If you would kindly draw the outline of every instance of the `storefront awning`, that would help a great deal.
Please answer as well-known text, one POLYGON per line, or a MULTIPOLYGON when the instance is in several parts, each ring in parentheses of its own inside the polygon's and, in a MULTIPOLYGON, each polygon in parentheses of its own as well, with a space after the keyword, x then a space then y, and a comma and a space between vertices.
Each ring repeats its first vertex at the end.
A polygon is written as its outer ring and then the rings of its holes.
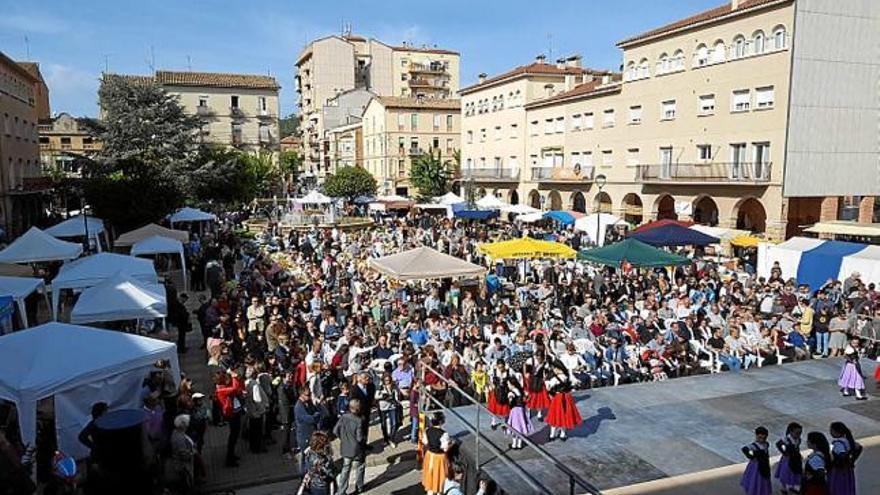
POLYGON ((833 222, 823 222, 817 223, 810 227, 805 229, 805 232, 820 234, 826 234, 873 237, 880 237, 880 224, 875 223, 869 224, 865 224, 843 221, 835 221, 833 222))

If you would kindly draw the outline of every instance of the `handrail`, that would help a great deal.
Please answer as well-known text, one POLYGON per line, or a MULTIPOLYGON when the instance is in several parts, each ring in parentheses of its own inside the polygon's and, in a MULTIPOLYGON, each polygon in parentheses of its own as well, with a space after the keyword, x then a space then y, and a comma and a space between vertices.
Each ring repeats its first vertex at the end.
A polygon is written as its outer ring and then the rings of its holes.
MULTIPOLYGON (((514 430, 510 430, 528 446, 546 460, 569 477, 570 493, 573 495, 575 486, 578 485, 591 495, 601 495, 601 492, 589 482, 584 479, 545 450, 525 436, 514 430)), ((422 376, 420 383, 424 393, 424 376, 426 369, 432 372, 449 387, 453 388, 470 402, 477 406, 478 410, 483 410, 490 415, 495 416, 489 409, 461 388, 454 382, 444 377, 440 371, 424 363, 420 363, 422 376)), ((454 412, 460 417, 457 412, 443 406, 444 408, 454 412)), ((479 437, 482 433, 475 433, 479 437)), ((429 395, 432 400, 437 400, 429 395)))

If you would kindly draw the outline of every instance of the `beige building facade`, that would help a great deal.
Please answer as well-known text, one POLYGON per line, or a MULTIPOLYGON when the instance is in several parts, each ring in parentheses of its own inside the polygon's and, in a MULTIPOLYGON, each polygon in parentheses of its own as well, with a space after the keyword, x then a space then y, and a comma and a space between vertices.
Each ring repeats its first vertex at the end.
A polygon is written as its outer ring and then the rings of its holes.
POLYGON ((363 165, 377 180, 379 192, 383 194, 396 194, 405 196, 416 193, 409 179, 410 168, 413 161, 423 154, 433 153, 440 156, 442 160, 452 160, 454 155, 460 148, 460 107, 460 99, 433 99, 390 97, 380 97, 371 100, 364 112, 362 121, 363 135, 363 165))
MULTIPOLYGON (((515 163, 520 167, 520 180, 510 184, 490 184, 499 195, 545 209, 569 209, 583 212, 602 211, 614 213, 634 223, 663 218, 676 218, 764 233, 775 240, 798 233, 800 226, 819 220, 820 197, 808 200, 816 206, 802 207, 803 199, 785 195, 787 141, 793 125, 789 114, 796 1, 792 0, 747 0, 732 3, 620 42, 624 71, 620 78, 596 78, 554 95, 526 103, 524 159, 515 163)), ((500 117, 472 126, 464 116, 463 135, 467 151, 471 127, 490 129, 505 125, 500 117)), ((848 144, 843 139, 832 148, 844 152, 848 144)), ((486 98, 489 90, 478 90, 471 97, 486 98)))
POLYGON ((61 113, 53 118, 39 120, 40 159, 42 164, 43 172, 48 175, 55 174, 61 174, 73 177, 81 177, 81 171, 77 163, 77 157, 83 157, 90 158, 96 155, 102 148, 101 142, 93 136, 89 119, 73 117, 66 113, 61 113))
POLYGON ((340 167, 349 167, 354 166, 363 167, 363 142, 362 123, 358 122, 337 127, 327 131, 327 140, 329 151, 328 155, 332 158, 333 162, 330 167, 334 171, 340 167))
POLYGON ((297 59, 295 79, 302 122, 303 155, 305 171, 321 179, 333 170, 328 169, 328 163, 336 161, 326 156, 328 149, 326 130, 336 126, 325 121, 324 107, 339 95, 358 89, 366 90, 377 96, 419 97, 432 99, 453 97, 459 88, 459 53, 434 47, 405 45, 393 46, 380 41, 350 34, 317 38, 308 44, 297 59))
POLYGON ((38 115, 36 87, 39 81, 24 67, 0 52, 0 199, 0 225, 7 235, 13 237, 22 233, 40 219, 42 208, 41 192, 33 187, 41 174, 38 138, 38 115))

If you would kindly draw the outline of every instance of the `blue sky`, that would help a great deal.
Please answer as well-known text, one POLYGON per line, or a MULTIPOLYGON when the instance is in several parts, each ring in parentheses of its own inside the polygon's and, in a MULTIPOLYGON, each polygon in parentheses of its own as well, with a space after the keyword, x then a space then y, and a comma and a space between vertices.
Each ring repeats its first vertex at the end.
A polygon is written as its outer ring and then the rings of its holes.
POLYGON ((66 111, 78 115, 95 116, 98 78, 106 64, 112 72, 148 74, 151 58, 158 69, 210 71, 273 74, 282 86, 282 113, 295 110, 293 68, 295 59, 307 39, 340 32, 343 23, 352 23, 353 32, 394 44, 404 41, 453 49, 460 52, 462 85, 473 83, 480 71, 492 75, 532 60, 537 53, 552 51, 553 58, 580 52, 587 66, 618 70, 622 58, 614 43, 626 37, 723 3, 725 0, 543 0, 537 1, 423 0, 370 2, 351 0, 322 1, 132 0, 0 0, 0 50, 15 59, 26 59, 29 44, 31 60, 39 61, 50 88, 52 112, 66 111))

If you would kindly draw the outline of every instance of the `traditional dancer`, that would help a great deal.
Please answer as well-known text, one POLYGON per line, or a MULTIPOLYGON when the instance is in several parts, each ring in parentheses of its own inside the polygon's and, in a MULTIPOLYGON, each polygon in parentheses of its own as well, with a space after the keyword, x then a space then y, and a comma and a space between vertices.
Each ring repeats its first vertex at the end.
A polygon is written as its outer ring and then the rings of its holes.
POLYGON ((855 463, 862 451, 862 447, 855 441, 849 428, 843 422, 835 422, 830 425, 829 431, 832 438, 831 447, 831 466, 828 472, 828 487, 830 495, 856 495, 856 488, 854 469, 855 463))
POLYGON ((847 346, 845 353, 845 360, 838 382, 842 395, 846 397, 852 395, 853 390, 857 400, 866 400, 864 376, 861 370, 858 353, 854 347, 847 346))
POLYGON ((807 445, 812 451, 805 460, 803 472, 803 495, 829 495, 827 481, 827 468, 830 457, 830 450, 828 442, 824 434, 814 431, 807 434, 807 445))
POLYGON ((546 422, 550 427, 550 441, 557 437, 566 442, 566 430, 572 429, 580 425, 582 419, 571 394, 572 386, 565 366, 560 362, 555 362, 553 366, 553 374, 546 383, 552 395, 551 403, 547 417, 546 422))
POLYGON ((512 438, 510 447, 514 450, 518 450, 522 448, 523 443, 521 435, 526 436, 531 435, 534 429, 525 406, 523 388, 519 381, 513 374, 508 375, 508 394, 510 409, 507 422, 508 428, 508 433, 512 438))
POLYGON ((755 441, 750 444, 743 447, 742 451, 749 461, 741 480, 740 485, 747 495, 770 495, 772 491, 771 474, 769 458, 769 444, 767 440, 769 432, 766 427, 760 426, 755 429, 755 441))
POLYGON ((424 488, 429 495, 441 493, 447 476, 448 468, 448 461, 446 453, 450 446, 450 437, 442 428, 445 418, 442 412, 435 412, 430 421, 430 425, 422 435, 422 441, 425 445, 425 455, 423 463, 422 477, 421 481, 424 488))
POLYGON ((776 442, 776 447, 782 456, 777 466, 775 476, 782 486, 782 490, 783 495, 790 493, 797 494, 802 484, 803 464, 803 460, 800 451, 801 438, 803 427, 794 421, 787 426, 785 437, 776 442))
POLYGON ((540 351, 527 361, 525 367, 524 374, 527 378, 526 384, 527 390, 527 405, 528 409, 537 411, 537 420, 542 420, 545 409, 549 409, 551 402, 546 388, 545 381, 547 368, 544 353, 540 351))
POLYGON ((493 369, 489 391, 488 409, 493 415, 491 422, 491 428, 494 430, 499 425, 497 417, 501 417, 505 421, 510 411, 510 406, 508 400, 508 372, 504 361, 499 359, 496 364, 496 367, 493 369))

